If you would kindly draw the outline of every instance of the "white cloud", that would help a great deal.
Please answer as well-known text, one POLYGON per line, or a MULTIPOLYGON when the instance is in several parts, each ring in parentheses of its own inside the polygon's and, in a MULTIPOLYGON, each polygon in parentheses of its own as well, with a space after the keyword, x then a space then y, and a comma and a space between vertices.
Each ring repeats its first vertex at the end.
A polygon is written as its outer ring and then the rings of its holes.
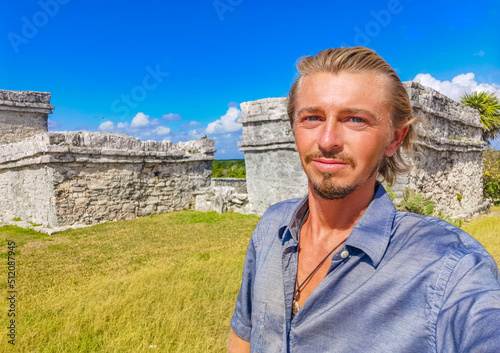
POLYGON ((57 122, 49 118, 48 121, 48 130, 53 131, 54 131, 60 128, 60 124, 57 122))
POLYGON ((153 134, 154 133, 158 135, 166 135, 170 133, 171 129, 167 127, 161 126, 159 126, 153 130, 153 134))
POLYGON ((224 156, 224 158, 243 158, 243 152, 239 151, 240 147, 238 145, 238 141, 242 140, 242 131, 236 131, 238 132, 227 133, 220 135, 215 138, 215 146, 214 146, 217 150, 216 155, 220 156, 224 156))
POLYGON ((213 122, 209 123, 205 131, 208 134, 218 134, 222 133, 238 131, 242 129, 242 124, 237 122, 238 119, 242 118, 242 112, 238 108, 234 107, 229 107, 225 115, 218 119, 213 122))
POLYGON ((182 119, 180 115, 178 114, 171 113, 167 114, 163 114, 162 119, 168 121, 180 120, 182 119))
POLYGON ((196 121, 190 121, 190 122, 186 124, 182 124, 181 127, 182 128, 186 128, 195 127, 201 125, 201 123, 196 121))
POLYGON ((195 130, 190 130, 188 134, 189 138, 194 139, 199 139, 203 137, 203 133, 202 129, 193 129, 195 130))
POLYGON ((472 55, 477 56, 484 56, 485 54, 486 53, 482 50, 480 50, 480 51, 472 55))
POLYGON ((150 120, 149 116, 141 112, 140 112, 136 114, 136 116, 132 119, 131 126, 132 127, 142 127, 149 126, 155 124, 156 120, 155 122, 156 119, 152 120, 150 120))
POLYGON ((165 135, 169 134, 171 131, 170 127, 161 126, 158 119, 152 119, 147 115, 141 112, 134 116, 131 122, 121 122, 115 123, 111 121, 105 121, 98 127, 98 131, 113 132, 127 134, 140 139, 149 138, 155 138, 159 139, 165 135))
POLYGON ((98 128, 99 131, 113 131, 115 128, 115 126, 113 122, 111 121, 106 121, 102 123, 101 123, 99 127, 98 128))
POLYGON ((500 99, 500 85, 494 83, 490 84, 480 83, 476 82, 474 73, 468 73, 466 74, 462 74, 455 76, 451 81, 441 81, 436 79, 429 74, 420 74, 416 75, 413 81, 418 82, 425 86, 430 87, 436 90, 458 102, 460 102, 461 98, 465 93, 469 94, 472 92, 478 92, 485 91, 491 93, 495 93, 500 99))

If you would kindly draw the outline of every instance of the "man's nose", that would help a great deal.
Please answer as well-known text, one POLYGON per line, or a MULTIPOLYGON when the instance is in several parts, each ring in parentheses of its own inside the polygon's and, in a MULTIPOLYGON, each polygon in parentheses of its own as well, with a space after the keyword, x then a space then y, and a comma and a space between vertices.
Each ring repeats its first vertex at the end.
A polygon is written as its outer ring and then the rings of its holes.
POLYGON ((328 151, 332 151, 342 149, 344 142, 343 129, 341 123, 337 121, 326 121, 323 125, 320 135, 318 139, 318 147, 323 150, 328 151))

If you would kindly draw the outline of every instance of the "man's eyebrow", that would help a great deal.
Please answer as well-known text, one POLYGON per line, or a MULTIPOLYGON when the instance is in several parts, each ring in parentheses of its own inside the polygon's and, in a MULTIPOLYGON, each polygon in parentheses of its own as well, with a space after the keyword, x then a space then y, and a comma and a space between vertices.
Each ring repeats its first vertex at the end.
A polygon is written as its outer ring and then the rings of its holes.
MULTIPOLYGON (((358 115, 360 114, 365 115, 373 119, 377 119, 378 117, 377 115, 365 109, 359 108, 345 108, 341 110, 337 113, 344 115, 358 115)), ((299 110, 296 114, 299 115, 306 113, 309 114, 323 113, 324 112, 321 108, 313 106, 314 107, 306 107, 299 110)))
POLYGON ((366 110, 367 109, 355 108, 345 108, 340 111, 339 114, 356 115, 363 114, 361 115, 366 115, 371 118, 374 119, 378 119, 378 116, 370 111, 366 110))
POLYGON ((299 111, 295 114, 300 115, 304 113, 313 114, 318 113, 322 113, 323 111, 324 110, 318 107, 314 107, 314 106, 312 107, 306 107, 299 110, 299 111))

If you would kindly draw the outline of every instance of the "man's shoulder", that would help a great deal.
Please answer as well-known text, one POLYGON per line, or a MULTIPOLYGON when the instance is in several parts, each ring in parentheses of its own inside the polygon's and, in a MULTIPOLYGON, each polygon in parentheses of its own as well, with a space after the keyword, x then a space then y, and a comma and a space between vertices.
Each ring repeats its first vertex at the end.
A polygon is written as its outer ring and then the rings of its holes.
POLYGON ((397 211, 395 222, 395 227, 401 227, 403 232, 407 232, 412 235, 413 240, 420 243, 424 246, 429 246, 428 251, 432 251, 447 253, 449 256, 452 252, 457 256, 475 255, 492 261, 491 255, 485 249, 479 241, 462 229, 455 226, 444 220, 430 216, 425 216, 413 213, 397 211))

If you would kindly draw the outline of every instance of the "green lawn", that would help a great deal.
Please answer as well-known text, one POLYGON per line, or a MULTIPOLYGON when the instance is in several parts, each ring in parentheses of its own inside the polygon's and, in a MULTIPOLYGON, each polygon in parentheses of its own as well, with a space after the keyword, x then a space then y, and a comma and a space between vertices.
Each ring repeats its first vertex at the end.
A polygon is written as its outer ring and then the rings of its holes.
MULTIPOLYGON (((15 352, 224 352, 229 331, 229 320, 234 309, 247 243, 259 218, 232 213, 223 214, 182 211, 168 214, 94 226, 49 236, 13 227, 0 228, 1 243, 0 256, 6 258, 7 240, 16 242, 16 288, 17 292, 16 315, 17 336, 15 352)), ((500 216, 483 218, 466 225, 466 229, 478 238, 500 263, 500 216)), ((8 311, 7 301, 0 302, 0 325, 3 329, 0 351, 10 351, 7 341, 8 311)), ((1 280, 0 288, 3 294, 7 291, 6 280, 1 280)), ((7 266, 3 266, 2 278, 7 279, 7 266)))
POLYGON ((491 207, 492 216, 487 216, 483 217, 463 226, 463 229, 476 238, 480 242, 481 242, 486 249, 493 257, 500 267, 500 207, 491 207))
MULTIPOLYGON (((153 352, 149 347, 156 345, 156 352, 224 352, 229 331, 229 322, 237 295, 247 243, 259 218, 232 213, 223 215, 188 211, 100 225, 49 236, 10 227, 0 228, 2 243, 1 248, 4 259, 8 240, 17 242, 16 267, 18 298, 16 312, 17 337, 16 352, 153 352)), ((7 346, 7 301, 2 299, 0 306, 1 350, 7 346)), ((1 280, 1 293, 7 293, 6 280, 1 280)), ((2 278, 7 279, 7 266, 3 266, 2 278)))

